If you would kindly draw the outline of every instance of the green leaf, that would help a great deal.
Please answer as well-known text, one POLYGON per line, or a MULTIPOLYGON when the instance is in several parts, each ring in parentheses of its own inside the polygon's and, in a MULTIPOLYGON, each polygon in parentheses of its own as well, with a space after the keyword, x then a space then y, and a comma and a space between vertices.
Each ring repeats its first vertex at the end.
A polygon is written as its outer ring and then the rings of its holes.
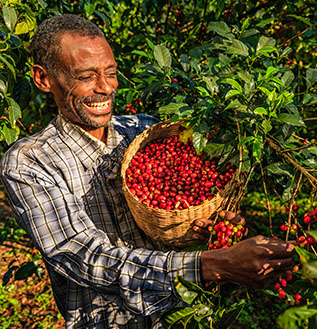
POLYGON ((308 305, 304 306, 294 307, 290 308, 280 315, 278 316, 277 320, 277 324, 283 329, 298 329, 302 328, 301 323, 312 317, 317 315, 317 309, 310 309, 308 305))
POLYGON ((309 168, 313 169, 317 169, 317 159, 315 158, 310 158, 312 159, 307 159, 302 162, 302 165, 307 166, 309 168))
POLYGON ((309 231, 305 233, 307 233, 313 237, 314 237, 314 238, 317 242, 317 230, 313 230, 315 231, 309 231))
POLYGON ((278 50, 274 47, 268 46, 264 47, 262 49, 258 50, 258 53, 260 53, 264 55, 265 55, 269 56, 267 55, 272 52, 278 50))
POLYGON ((217 83, 218 78, 216 77, 207 77, 203 76, 202 79, 205 82, 208 89, 212 94, 217 93, 219 91, 219 87, 217 83))
POLYGON ((19 104, 15 102, 15 100, 9 97, 6 97, 6 99, 9 104, 9 117, 11 125, 12 126, 14 126, 16 122, 17 119, 22 117, 21 109, 20 108, 19 104))
POLYGON ((93 14, 95 10, 96 6, 95 4, 89 3, 85 3, 84 9, 86 13, 87 16, 89 16, 93 14))
POLYGON ((291 71, 286 71, 283 75, 281 79, 281 80, 286 88, 287 87, 288 87, 294 79, 295 77, 294 73, 291 71))
POLYGON ((254 140, 254 137, 253 136, 249 136, 247 137, 246 137, 240 140, 239 144, 238 142, 238 147, 241 147, 245 144, 251 141, 252 140, 254 140))
POLYGON ((163 106, 160 107, 158 111, 159 113, 164 114, 180 113, 179 109, 180 110, 183 107, 187 107, 189 106, 185 103, 174 103, 172 102, 167 105, 163 106))
POLYGON ((305 77, 307 84, 307 88, 309 88, 311 87, 316 83, 317 79, 317 69, 308 68, 306 72, 306 77, 305 77))
POLYGON ((198 132, 194 132, 192 136, 192 139, 193 145, 198 155, 203 149, 204 149, 206 145, 208 140, 202 134, 198 132))
POLYGON ((37 267, 32 260, 31 262, 24 263, 15 273, 15 280, 22 280, 26 279, 37 271, 37 267))
POLYGON ((154 48, 154 57, 157 62, 162 69, 168 68, 169 69, 171 67, 172 59, 171 55, 168 49, 165 47, 161 45, 156 45, 154 48))
POLYGON ((263 129, 265 134, 267 134, 270 130, 271 132, 272 128, 271 121, 266 119, 264 120, 263 121, 261 125, 263 129))
POLYGON ((190 70, 191 66, 190 58, 186 55, 185 54, 181 54, 180 57, 180 62, 182 66, 184 71, 187 72, 190 70))
POLYGON ((14 267, 9 267, 8 271, 4 274, 2 282, 3 285, 6 285, 10 280, 13 276, 13 272, 19 267, 17 266, 12 266, 14 267))
POLYGON ((232 42, 231 46, 227 46, 227 53, 232 54, 240 55, 246 57, 250 56, 249 55, 249 51, 247 46, 242 42, 238 40, 234 39, 232 42))
POLYGON ((13 97, 19 105, 21 109, 23 109, 27 107, 32 97, 32 93, 31 84, 30 86, 29 80, 24 77, 18 77, 13 90, 13 97))
POLYGON ((143 51, 138 50, 134 50, 130 53, 136 54, 147 58, 149 57, 148 54, 143 51))
POLYGON ((16 141, 18 136, 17 131, 15 128, 11 128, 6 125, 4 125, 2 131, 2 133, 7 144, 9 145, 16 141))
POLYGON ((288 55, 292 52, 292 48, 288 46, 288 47, 285 48, 282 52, 280 56, 282 57, 286 57, 288 55))
POLYGON ((312 26, 314 25, 308 20, 308 19, 301 16, 300 16, 293 14, 289 14, 286 16, 291 17, 292 17, 298 20, 311 27, 312 26))
POLYGON ((17 24, 15 28, 15 32, 14 32, 16 35, 25 34, 29 32, 30 31, 29 26, 26 21, 22 21, 17 24))
POLYGON ((263 107, 257 107, 253 112, 256 114, 263 115, 261 114, 266 114, 264 115, 268 114, 267 110, 263 107))
POLYGON ((233 79, 229 78, 223 80, 220 82, 227 84, 231 85, 231 86, 237 90, 242 94, 243 91, 241 86, 238 82, 233 79))
POLYGON ((277 120, 284 123, 294 126, 303 126, 305 125, 304 122, 299 114, 294 114, 282 113, 278 116, 277 120))
POLYGON ((0 232, 0 244, 1 246, 7 237, 9 232, 8 229, 4 229, 2 228, 0 232))
POLYGON ((254 81, 252 74, 251 74, 247 71, 240 71, 237 73, 240 79, 247 83, 255 82, 254 81))
POLYGON ((11 32, 11 29, 12 31, 17 21, 17 17, 15 9, 13 7, 9 7, 2 5, 3 18, 5 22, 5 24, 11 32))
POLYGON ((251 36, 255 35, 259 33, 259 31, 255 29, 250 29, 245 31, 241 34, 240 39, 245 39, 250 37, 251 36))
POLYGON ((6 64, 7 68, 8 67, 12 74, 14 78, 15 80, 16 78, 16 76, 15 69, 11 63, 10 64, 9 59, 13 59, 11 57, 5 54, 1 55, 0 56, 0 61, 1 61, 6 64))
POLYGON ((261 36, 259 39, 256 50, 256 53, 258 53, 262 48, 267 47, 275 47, 276 42, 273 38, 269 38, 265 36, 261 36))
POLYGON ((226 100, 236 95, 241 95, 241 92, 237 90, 233 90, 233 89, 231 90, 226 94, 225 99, 226 100))
MULTIPOLYGON (((169 311, 163 314, 162 320, 165 325, 167 329, 173 328, 179 328, 176 326, 178 322, 185 319, 189 316, 195 313, 195 309, 194 311, 191 307, 187 307, 183 308, 176 308, 169 311)), ((183 328, 183 326, 179 327, 182 328, 183 328)))
POLYGON ((257 139, 254 139, 253 144, 253 155, 257 161, 260 161, 261 155, 261 145, 257 139))
POLYGON ((249 27, 250 23, 250 17, 247 17, 244 21, 241 27, 241 32, 243 32, 249 27))
POLYGON ((258 24, 257 22, 256 26, 261 27, 265 26, 274 22, 275 20, 275 18, 273 17, 271 18, 267 18, 269 19, 261 20, 258 24))
POLYGON ((43 0, 38 0, 39 5, 44 9, 48 6, 46 2, 43 0))
POLYGON ((226 145, 224 144, 212 143, 208 143, 205 148, 205 150, 210 156, 210 158, 219 157, 217 156, 221 155, 226 145))
POLYGON ((288 170, 287 167, 287 166, 280 162, 276 162, 276 163, 271 164, 265 167, 265 171, 266 170, 274 175, 286 175, 290 177, 293 177, 293 173, 288 170))
POLYGON ((176 290, 179 295, 185 303, 190 304, 192 304, 195 299, 198 295, 198 293, 190 290, 185 287, 181 282, 178 282, 176 285, 176 290))
POLYGON ((225 22, 221 21, 219 22, 209 22, 208 27, 207 29, 211 31, 215 32, 220 35, 228 39, 232 39, 233 37, 233 33, 232 35, 231 30, 229 27, 225 22))
POLYGON ((278 71, 278 69, 274 67, 270 66, 267 68, 267 69, 265 77, 267 78, 268 77, 273 73, 277 71, 278 71))

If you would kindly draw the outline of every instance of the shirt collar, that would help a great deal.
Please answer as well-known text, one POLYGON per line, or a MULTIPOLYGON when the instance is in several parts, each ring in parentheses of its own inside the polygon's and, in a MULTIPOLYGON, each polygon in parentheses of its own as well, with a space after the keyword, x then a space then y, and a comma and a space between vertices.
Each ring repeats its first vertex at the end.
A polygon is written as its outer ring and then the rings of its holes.
POLYGON ((56 126, 62 137, 64 143, 68 145, 87 169, 89 169, 97 160, 101 156, 107 154, 111 154, 114 149, 119 145, 123 138, 116 130, 112 117, 109 121, 106 126, 108 130, 107 136, 107 140, 106 144, 91 135, 83 129, 70 121, 64 116, 60 112, 56 119, 56 126))

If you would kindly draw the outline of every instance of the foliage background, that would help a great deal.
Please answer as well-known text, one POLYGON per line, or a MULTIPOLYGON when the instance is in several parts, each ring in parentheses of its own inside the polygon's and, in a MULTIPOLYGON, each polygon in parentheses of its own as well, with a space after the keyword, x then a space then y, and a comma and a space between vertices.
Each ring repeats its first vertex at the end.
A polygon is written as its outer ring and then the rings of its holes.
MULTIPOLYGON (((182 72, 181 59, 186 53, 200 65, 208 67, 209 63, 205 63, 203 55, 197 55, 197 49, 203 48, 205 44, 215 40, 217 33, 212 27, 211 22, 223 22, 237 31, 245 24, 251 29, 255 29, 262 35, 276 40, 275 48, 280 49, 290 48, 283 61, 283 68, 292 72, 294 78, 291 83, 292 90, 299 109, 299 116, 295 124, 291 125, 298 138, 291 140, 293 148, 299 147, 307 140, 313 148, 316 142, 316 115, 317 15, 316 1, 297 0, 222 1, 210 0, 165 0, 161 1, 141 0, 88 1, 0 0, 0 155, 17 139, 34 133, 47 124, 56 114, 56 107, 51 96, 40 92, 33 86, 30 71, 32 60, 29 56, 30 40, 39 23, 45 19, 54 15, 64 13, 74 13, 82 16, 97 24, 103 31, 114 52, 119 68, 119 89, 116 99, 115 113, 120 114, 147 113, 163 118, 178 114, 179 106, 168 112, 161 109, 170 104, 191 100, 194 108, 199 106, 199 97, 204 97, 200 82, 201 72, 192 68, 188 74, 182 72), (153 63, 159 58, 155 54, 155 45, 162 45, 161 52, 168 50, 171 56, 170 68, 166 71, 153 63), (303 125, 297 124, 302 119, 303 125)), ((268 235, 274 230, 274 234, 278 234, 278 229, 288 216, 284 208, 285 203, 295 202, 292 192, 282 200, 269 188, 271 202, 269 206, 265 200, 265 190, 260 184, 255 187, 249 187, 247 196, 242 206, 249 218, 251 234, 264 233, 268 235), (269 225, 265 218, 268 214, 268 207, 272 209, 270 216, 274 223, 269 225)), ((252 302, 241 318, 244 323, 244 328, 265 328, 264 322, 269 326, 276 322, 255 309, 254 300, 269 298, 256 291, 252 302), (258 319, 251 317, 258 314, 258 319)), ((5 283, 12 283, 15 279, 26 280, 39 274, 37 270, 42 267, 31 257, 31 262, 24 262, 24 270, 15 278, 17 268, 15 263, 9 264, 5 283)), ((305 211, 316 205, 308 181, 303 179, 297 202, 301 207, 297 217, 301 218, 305 211)), ((6 214, 1 229, 2 241, 14 241, 17 236, 14 232, 18 231, 11 214, 6 214)), ((275 178, 283 187, 281 194, 287 188, 283 180, 290 176, 283 171, 289 171, 298 181, 299 173, 280 167, 275 167, 266 172, 276 174, 276 170, 282 177, 275 178)), ((316 170, 316 161, 312 155, 304 159, 300 152, 297 161, 309 160, 309 169, 316 170)), ((277 315, 284 306, 274 299, 272 314, 277 315)), ((197 111, 189 115, 193 118, 199 118, 197 111)), ((250 147, 250 153, 255 152, 254 143, 250 147)), ((25 321, 17 317, 17 324, 25 321)), ((248 149, 248 141, 243 145, 248 149)), ((272 305, 270 298, 268 305, 272 305)), ((53 324, 42 325, 48 327, 53 324)))

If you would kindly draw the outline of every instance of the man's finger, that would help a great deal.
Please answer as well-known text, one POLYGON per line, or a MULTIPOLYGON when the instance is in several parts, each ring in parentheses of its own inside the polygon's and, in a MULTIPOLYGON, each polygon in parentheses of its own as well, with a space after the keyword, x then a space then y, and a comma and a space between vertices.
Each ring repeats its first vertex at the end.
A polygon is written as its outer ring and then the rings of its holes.
POLYGON ((246 223, 245 218, 240 215, 230 211, 221 211, 219 214, 220 217, 225 220, 228 220, 234 224, 239 225, 245 225, 246 223))

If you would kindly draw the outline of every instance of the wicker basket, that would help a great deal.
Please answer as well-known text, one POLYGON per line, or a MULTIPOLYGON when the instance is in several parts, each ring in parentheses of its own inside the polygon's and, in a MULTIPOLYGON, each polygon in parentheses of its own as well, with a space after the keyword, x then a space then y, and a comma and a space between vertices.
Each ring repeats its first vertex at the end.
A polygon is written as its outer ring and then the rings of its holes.
POLYGON ((138 227, 144 231, 148 236, 165 244, 178 247, 184 247, 197 241, 192 238, 193 231, 192 230, 193 222, 198 219, 207 219, 216 214, 220 207, 228 207, 228 202, 231 203, 237 195, 238 187, 241 183, 236 174, 228 185, 211 200, 206 200, 201 205, 191 206, 188 209, 176 210, 154 209, 143 203, 140 203, 132 194, 126 184, 125 173, 133 156, 149 142, 161 137, 167 137, 181 134, 185 129, 180 122, 170 123, 164 121, 154 125, 135 138, 126 151, 122 162, 121 173, 124 194, 130 210, 138 227))

